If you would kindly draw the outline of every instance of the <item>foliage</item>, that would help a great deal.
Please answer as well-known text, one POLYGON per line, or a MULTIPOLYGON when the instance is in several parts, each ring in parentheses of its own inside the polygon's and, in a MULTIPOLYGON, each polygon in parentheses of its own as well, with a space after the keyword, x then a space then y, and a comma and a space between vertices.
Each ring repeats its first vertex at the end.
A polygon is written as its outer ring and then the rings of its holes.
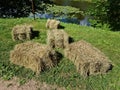
POLYGON ((84 13, 77 8, 69 6, 60 6, 54 5, 52 6, 47 8, 47 12, 50 13, 54 14, 56 16, 61 16, 74 17, 78 17, 78 15, 80 19, 83 14, 84 13))
POLYGON ((87 14, 91 16, 93 18, 91 19, 96 19, 94 20, 90 20, 95 23, 93 23, 91 24, 95 27, 99 27, 98 26, 102 28, 104 24, 108 24, 106 25, 108 26, 112 29, 110 30, 116 31, 120 31, 120 1, 118 0, 92 0, 93 4, 91 6, 89 10, 88 8, 87 14))
POLYGON ((107 10, 108 4, 106 0, 93 0, 92 3, 93 3, 87 11, 86 14, 92 17, 92 19, 95 19, 90 23, 95 27, 99 27, 97 26, 102 27, 103 24, 108 22, 107 12, 108 8, 107 10), (93 24, 93 22, 94 22, 94 23, 93 24), (99 24, 99 25, 98 26, 98 24, 99 24))
MULTIPOLYGON (((32 4, 31 0, 16 0, 18 1, 14 0, 0 0, 0 17, 23 17, 28 16, 31 11, 32 13, 32 4)), ((44 6, 43 8, 42 3, 46 2, 44 3, 50 3, 50 0, 33 0, 33 3, 35 11, 37 11, 39 8, 39 10, 43 10, 45 8, 44 6), (38 7, 41 5, 42 7, 38 7)))
POLYGON ((29 0, 24 0, 26 1, 22 0, 16 0, 18 1, 14 0, 0 0, 0 10, 1 14, 0 12, 0 17, 11 17, 15 16, 13 17, 19 16, 23 16, 23 14, 26 15, 30 10, 30 5, 31 5, 29 0))
POLYGON ((111 29, 109 24, 105 23, 98 22, 97 20, 93 19, 89 19, 90 25, 95 28, 100 28, 104 30, 110 30, 111 29))
POLYGON ((108 9, 109 8, 108 12, 107 13, 109 23, 112 29, 112 30, 116 31, 120 31, 120 1, 118 0, 108 0, 109 5, 108 9))
POLYGON ((53 2, 50 0, 42 0, 38 6, 38 10, 37 11, 39 12, 46 13, 47 9, 47 7, 49 7, 53 5, 53 2))

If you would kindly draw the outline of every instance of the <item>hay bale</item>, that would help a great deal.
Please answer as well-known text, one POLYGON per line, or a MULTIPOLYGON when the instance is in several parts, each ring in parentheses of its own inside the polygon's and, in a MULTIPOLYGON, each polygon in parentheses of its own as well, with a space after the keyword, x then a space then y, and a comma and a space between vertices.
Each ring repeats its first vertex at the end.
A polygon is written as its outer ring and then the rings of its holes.
POLYGON ((32 37, 32 27, 33 26, 29 25, 23 24, 25 25, 17 25, 13 27, 12 32, 11 31, 13 41, 22 40, 30 40, 32 37))
POLYGON ((55 48, 53 47, 60 48, 64 48, 68 46, 69 42, 69 37, 67 33, 63 30, 59 30, 53 29, 55 30, 48 30, 47 35, 47 43, 50 47, 55 48))
POLYGON ((73 62, 76 66, 77 71, 82 75, 85 76, 100 74, 106 73, 106 72, 112 68, 112 65, 109 59, 99 50, 93 46, 89 43, 88 43, 83 40, 76 42, 69 45, 64 51, 65 56, 72 61, 73 61, 73 62))
POLYGON ((59 21, 52 19, 48 19, 46 24, 46 28, 51 29, 58 29, 59 25, 60 25, 60 21, 59 21))
POLYGON ((58 57, 57 52, 50 48, 49 46, 40 44, 39 43, 27 42, 25 43, 19 44, 15 46, 14 51, 13 49, 10 53, 10 61, 15 64, 19 65, 24 66, 27 68, 29 68, 38 73, 42 72, 41 71, 52 67, 58 63, 58 57))

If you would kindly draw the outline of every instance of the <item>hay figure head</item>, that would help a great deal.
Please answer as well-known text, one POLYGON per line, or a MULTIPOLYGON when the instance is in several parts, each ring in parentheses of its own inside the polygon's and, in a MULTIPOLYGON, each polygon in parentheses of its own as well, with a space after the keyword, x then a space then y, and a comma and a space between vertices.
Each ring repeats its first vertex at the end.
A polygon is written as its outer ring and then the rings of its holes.
POLYGON ((59 21, 52 19, 48 19, 46 24, 46 28, 51 29, 58 29, 59 25, 60 25, 60 21, 59 21))

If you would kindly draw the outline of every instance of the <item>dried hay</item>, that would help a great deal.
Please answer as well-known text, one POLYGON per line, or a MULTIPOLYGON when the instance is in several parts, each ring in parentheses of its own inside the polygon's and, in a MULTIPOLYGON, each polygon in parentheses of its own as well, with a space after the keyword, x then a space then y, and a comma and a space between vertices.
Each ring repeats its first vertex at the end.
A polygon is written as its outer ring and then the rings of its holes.
POLYGON ((60 48, 64 48, 68 46, 69 42, 69 37, 67 33, 63 30, 59 30, 53 29, 55 30, 48 30, 47 35, 47 43, 50 47, 55 48, 53 47, 60 48))
POLYGON ((81 75, 85 76, 92 75, 101 74, 105 73, 112 68, 112 65, 108 58, 108 57, 105 56, 101 51, 94 47, 89 43, 86 42, 82 40, 77 42, 76 42, 69 45, 64 51, 66 57, 72 61, 73 61, 76 66, 77 70, 81 75))
POLYGON ((58 29, 59 25, 60 25, 60 21, 59 21, 52 19, 48 19, 46 24, 46 28, 51 29, 58 29))
POLYGON ((38 73, 42 72, 41 71, 52 67, 58 63, 58 57, 57 52, 52 49, 46 45, 44 45, 37 43, 30 42, 26 42, 26 43, 19 44, 15 46, 14 51, 13 49, 10 53, 10 61, 15 64, 19 65, 24 66, 27 68, 29 68, 38 73))
POLYGON ((32 37, 32 27, 33 26, 29 25, 23 24, 25 25, 17 25, 13 27, 12 32, 11 31, 13 41, 22 40, 26 40, 26 39, 30 40, 32 37))

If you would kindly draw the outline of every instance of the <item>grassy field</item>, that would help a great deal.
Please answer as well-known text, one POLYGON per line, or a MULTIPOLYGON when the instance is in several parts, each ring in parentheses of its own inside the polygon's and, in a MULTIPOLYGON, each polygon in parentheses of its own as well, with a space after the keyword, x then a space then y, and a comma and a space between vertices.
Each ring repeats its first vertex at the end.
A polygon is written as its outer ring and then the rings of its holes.
POLYGON ((81 40, 81 39, 85 40, 105 53, 105 55, 109 57, 109 58, 113 63, 114 65, 113 70, 104 75, 90 76, 89 77, 85 79, 77 73, 75 67, 72 62, 67 59, 64 56, 62 59, 58 65, 58 66, 55 67, 47 71, 41 73, 40 75, 36 76, 35 73, 28 69, 26 69, 23 67, 18 66, 10 63, 9 58, 10 50, 12 50, 17 43, 22 43, 20 42, 13 42, 11 36, 11 31, 13 27, 14 26, 18 24, 28 23, 33 25, 34 29, 35 30, 40 31, 39 36, 32 40, 33 41, 42 43, 46 43, 46 31, 47 31, 45 27, 46 20, 35 20, 24 18, 19 19, 15 18, 17 19, 0 19, 0 77, 1 77, 6 80, 8 80, 15 76, 19 76, 17 77, 21 78, 20 83, 22 84, 28 79, 29 79, 33 78, 42 82, 46 82, 49 84, 57 84, 57 85, 66 87, 67 90, 120 90, 120 32, 114 32, 106 30, 97 29, 90 27, 84 27, 77 25, 73 24, 69 24, 61 23, 65 28, 65 30, 74 40, 75 41, 81 40))

